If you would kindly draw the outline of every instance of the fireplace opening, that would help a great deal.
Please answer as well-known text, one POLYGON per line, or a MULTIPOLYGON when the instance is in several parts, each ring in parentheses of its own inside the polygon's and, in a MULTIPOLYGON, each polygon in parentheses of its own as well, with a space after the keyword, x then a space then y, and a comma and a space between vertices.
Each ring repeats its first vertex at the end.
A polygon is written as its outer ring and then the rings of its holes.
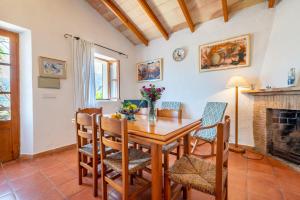
POLYGON ((291 162, 295 164, 300 165, 300 110, 295 110, 273 109, 267 109, 267 152, 270 154, 291 162))

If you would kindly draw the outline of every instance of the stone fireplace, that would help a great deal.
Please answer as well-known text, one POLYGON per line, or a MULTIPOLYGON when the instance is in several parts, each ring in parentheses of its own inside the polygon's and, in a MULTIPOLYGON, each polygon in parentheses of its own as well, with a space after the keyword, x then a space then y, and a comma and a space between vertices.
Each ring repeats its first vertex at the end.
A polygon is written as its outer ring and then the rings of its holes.
POLYGON ((293 163, 299 166, 300 162, 299 156, 300 154, 300 113, 300 88, 284 88, 283 89, 257 90, 243 91, 246 93, 254 96, 253 121, 253 132, 255 147, 259 152, 277 157, 293 163))
POLYGON ((300 164, 300 110, 272 109, 267 109, 267 123, 266 121, 267 129, 267 153, 272 154, 270 155, 276 156, 291 162, 298 165, 300 164))

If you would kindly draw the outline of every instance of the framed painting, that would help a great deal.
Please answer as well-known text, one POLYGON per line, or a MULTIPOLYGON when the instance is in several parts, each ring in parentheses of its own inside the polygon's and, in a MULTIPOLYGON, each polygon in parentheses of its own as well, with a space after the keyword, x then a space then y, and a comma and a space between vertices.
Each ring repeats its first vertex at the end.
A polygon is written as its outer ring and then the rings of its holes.
POLYGON ((162 80, 162 75, 163 77, 162 70, 162 65, 163 59, 161 58, 157 59, 155 59, 143 62, 141 62, 136 65, 137 69, 137 78, 138 82, 153 81, 157 81, 162 80))
POLYGON ((237 37, 221 41, 202 45, 199 48, 199 58, 200 72, 204 72, 211 71, 229 69, 242 67, 246 67, 250 65, 250 35, 248 34, 237 37))
POLYGON ((66 61, 59 60, 45 57, 40 57, 39 59, 40 64, 39 65, 39 72, 41 77, 56 78, 62 79, 66 79, 66 61))

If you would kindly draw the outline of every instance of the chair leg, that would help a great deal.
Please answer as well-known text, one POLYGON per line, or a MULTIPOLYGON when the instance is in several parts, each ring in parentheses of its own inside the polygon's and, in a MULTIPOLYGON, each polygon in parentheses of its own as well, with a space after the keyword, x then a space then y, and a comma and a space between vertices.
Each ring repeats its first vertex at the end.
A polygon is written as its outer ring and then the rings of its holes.
POLYGON ((82 185, 82 168, 80 164, 81 160, 81 155, 78 151, 78 184, 81 185, 82 185))
POLYGON ((210 143, 211 145, 211 155, 213 156, 215 153, 215 142, 210 143))
POLYGON ((196 139, 193 145, 193 147, 191 152, 192 154, 195 150, 198 144, 199 140, 197 139, 196 139))
POLYGON ((177 153, 176 157, 177 155, 177 160, 181 159, 180 158, 181 153, 180 148, 180 144, 177 148, 177 153))
POLYGON ((97 159, 93 159, 93 191, 94 197, 97 197, 98 195, 98 164, 97 159))
POLYGON ((164 171, 164 200, 170 200, 171 198, 171 185, 170 180, 168 176, 167 172, 169 168, 169 153, 165 153, 164 156, 164 165, 163 163, 164 171))
POLYGON ((106 174, 106 167, 103 163, 102 161, 101 164, 101 175, 102 191, 102 200, 106 200, 108 199, 107 196, 107 184, 105 180, 106 174))
POLYGON ((190 200, 191 199, 190 194, 190 188, 188 187, 184 187, 182 188, 183 190, 183 199, 186 200, 190 200))

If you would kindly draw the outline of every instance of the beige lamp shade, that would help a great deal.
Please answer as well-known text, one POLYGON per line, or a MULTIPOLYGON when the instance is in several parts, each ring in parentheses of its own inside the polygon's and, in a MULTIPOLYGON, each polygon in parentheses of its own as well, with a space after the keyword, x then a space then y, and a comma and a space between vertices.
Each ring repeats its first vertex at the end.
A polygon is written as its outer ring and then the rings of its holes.
POLYGON ((231 78, 230 79, 226 85, 226 88, 239 87, 248 87, 250 86, 246 79, 244 77, 240 76, 234 76, 231 78))

